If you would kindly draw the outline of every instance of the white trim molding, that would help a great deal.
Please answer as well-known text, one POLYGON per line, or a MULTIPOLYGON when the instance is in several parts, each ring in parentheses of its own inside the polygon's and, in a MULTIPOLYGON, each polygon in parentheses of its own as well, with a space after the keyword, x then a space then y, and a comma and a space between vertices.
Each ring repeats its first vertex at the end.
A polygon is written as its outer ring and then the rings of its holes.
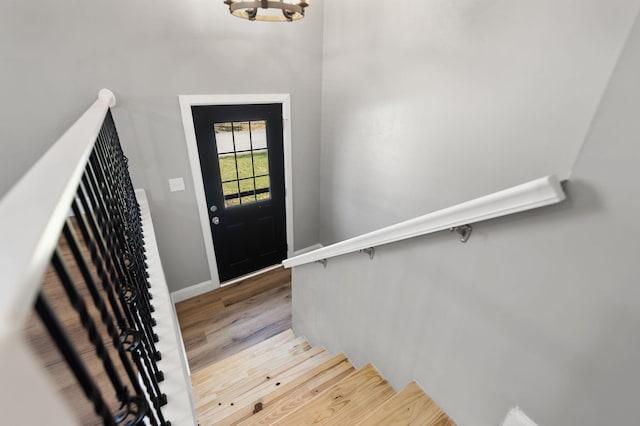
POLYGON ((277 263, 279 264, 272 265, 254 272, 241 276, 225 282, 221 283, 221 287, 226 287, 243 281, 247 279, 255 277, 267 272, 283 267, 281 263, 277 263))
POLYGON ((185 300, 195 297, 216 289, 217 287, 213 284, 211 280, 209 280, 172 292, 171 293, 171 297, 174 304, 178 303, 185 300))
MULTIPOLYGON (((175 291, 171 293, 171 296, 174 304, 175 304, 188 299, 199 296, 203 294, 216 289, 211 281, 207 281, 175 291)), ((268 267, 233 279, 220 284, 220 287, 224 287, 229 286, 272 270, 282 267, 282 263, 279 263, 268 267)))
POLYGON ((321 243, 318 243, 301 249, 294 252, 294 256, 298 256, 312 251, 320 249, 324 247, 321 243))
POLYGON ((537 424, 532 420, 521 410, 517 407, 515 407, 510 410, 502 424, 502 426, 537 426, 537 424))
POLYGON ((320 249, 285 260, 282 264, 287 268, 317 261, 418 236, 474 223, 498 217, 516 213, 561 202, 566 198, 559 180, 554 176, 547 176, 466 202, 412 219, 359 236, 336 243, 320 249))
POLYGON ((179 100, 185 136, 191 168, 195 193, 211 278, 212 290, 221 286, 216 262, 214 245, 209 222, 208 212, 193 120, 191 107, 207 105, 232 105, 282 103, 283 125, 283 138, 285 185, 286 232, 287 244, 287 257, 293 257, 293 209, 291 117, 291 103, 289 94, 246 94, 241 95, 180 95, 179 100))

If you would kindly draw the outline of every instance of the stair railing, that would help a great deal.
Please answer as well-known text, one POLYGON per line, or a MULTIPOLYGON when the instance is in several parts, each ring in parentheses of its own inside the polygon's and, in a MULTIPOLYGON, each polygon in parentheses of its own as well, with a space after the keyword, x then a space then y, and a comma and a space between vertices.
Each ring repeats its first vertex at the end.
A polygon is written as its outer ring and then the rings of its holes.
POLYGON ((461 236, 461 241, 465 242, 469 239, 472 229, 472 224, 478 222, 558 203, 566 198, 562 185, 556 176, 547 176, 466 202, 405 221, 299 255, 283 261, 283 266, 288 268, 314 262, 327 266, 327 259, 349 253, 361 251, 373 258, 376 247, 444 230, 457 231, 461 236))
MULTIPOLYGON (((114 94, 104 88, 94 103, 11 190, 0 202, 0 273, 2 277, 0 292, 0 408, 5 424, 75 424, 77 420, 55 394, 56 390, 33 354, 23 330, 33 308, 97 416, 106 425, 171 425, 166 406, 172 402, 171 414, 187 424, 195 424, 186 362, 170 365, 162 362, 157 324, 161 321, 171 329, 162 345, 171 352, 180 352, 177 325, 161 270, 162 285, 152 288, 147 261, 147 243, 145 234, 150 226, 150 217, 143 223, 142 213, 128 170, 128 161, 122 150, 110 110, 116 103, 114 94), (69 312, 61 310, 59 301, 52 302, 41 286, 47 268, 61 287, 59 292, 71 308, 78 325, 74 331, 69 322, 69 312), (87 356, 78 346, 74 333, 86 337, 107 384, 99 383, 94 370, 87 365, 87 356), (163 365, 172 370, 171 387, 175 389, 176 380, 189 395, 168 396, 163 390, 163 365), (27 411, 26 407, 38 405, 37 409, 27 411)), ((159 262, 155 245, 152 250, 155 262, 159 262)))

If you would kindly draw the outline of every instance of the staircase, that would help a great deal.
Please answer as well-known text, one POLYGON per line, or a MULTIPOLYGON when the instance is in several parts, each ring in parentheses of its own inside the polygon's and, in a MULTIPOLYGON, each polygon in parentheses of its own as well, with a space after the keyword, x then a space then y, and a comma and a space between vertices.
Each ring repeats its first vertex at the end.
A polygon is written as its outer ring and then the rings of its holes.
POLYGON ((413 382, 397 394, 371 363, 357 371, 343 354, 332 356, 322 347, 312 347, 304 337, 296 338, 290 329, 280 334, 192 374, 193 392, 199 426, 220 425, 316 425, 324 424, 339 425, 404 425, 447 426, 456 424, 413 382))

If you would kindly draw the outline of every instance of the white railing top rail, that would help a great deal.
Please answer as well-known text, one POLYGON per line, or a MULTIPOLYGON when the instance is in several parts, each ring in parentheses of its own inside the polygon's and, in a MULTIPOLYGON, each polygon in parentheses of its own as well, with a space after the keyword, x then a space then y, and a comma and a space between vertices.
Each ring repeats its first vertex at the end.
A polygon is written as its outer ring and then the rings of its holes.
POLYGON ((418 217, 309 252, 283 261, 283 265, 288 268, 318 261, 323 261, 330 258, 403 240, 431 233, 449 229, 557 203, 563 201, 566 197, 560 182, 556 176, 547 176, 466 202, 418 217))
POLYGON ((20 328, 29 313, 54 249, 87 162, 109 108, 116 104, 115 94, 106 89, 102 89, 93 105, 77 120, 0 201, 0 338, 20 328))

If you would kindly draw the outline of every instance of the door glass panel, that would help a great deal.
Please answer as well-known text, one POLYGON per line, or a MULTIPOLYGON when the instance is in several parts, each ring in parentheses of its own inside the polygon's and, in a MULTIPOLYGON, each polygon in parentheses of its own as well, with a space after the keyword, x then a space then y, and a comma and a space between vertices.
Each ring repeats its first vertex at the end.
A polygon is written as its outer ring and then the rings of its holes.
POLYGON ((249 179, 242 179, 240 182, 240 195, 244 196, 247 195, 252 195, 255 190, 255 188, 253 178, 249 179))
POLYGON ((258 201, 262 200, 266 200, 270 199, 269 182, 269 176, 260 176, 255 178, 256 186, 256 196, 258 201))
POLYGON ((220 173, 222 182, 234 181, 237 180, 237 175, 236 162, 233 154, 225 154, 219 155, 219 159, 220 173))
POLYGON ((251 151, 251 144, 250 127, 249 122, 233 122, 233 129, 235 148, 235 152, 247 151, 251 151))
POLYGON ((238 189, 238 182, 239 181, 235 180, 231 182, 226 182, 222 184, 223 188, 223 192, 225 200, 225 206, 236 205, 240 203, 238 189))
POLYGON ((220 174, 225 202, 225 208, 242 204, 247 204, 270 199, 270 185, 268 159, 268 153, 266 141, 266 121, 252 121, 248 122, 230 122, 214 124, 220 174))
POLYGON ((255 171, 255 176, 268 175, 269 172, 268 167, 268 154, 266 150, 253 151, 253 159, 255 171))
POLYGON ((232 153, 235 151, 233 141, 233 127, 232 123, 215 123, 214 126, 215 136, 218 154, 232 153))
POLYGON ((267 149, 266 125, 266 121, 251 121, 250 124, 252 147, 253 150, 263 149, 267 149))
POLYGON ((255 197, 255 193, 254 178, 239 180, 241 199, 243 205, 247 203, 256 201, 255 197))
POLYGON ((269 186, 269 178, 270 177, 266 176, 255 177, 256 183, 256 190, 267 188, 268 190, 269 186))
POLYGON ((236 158, 238 168, 239 179, 253 177, 254 174, 251 151, 247 153, 237 153, 236 158))

